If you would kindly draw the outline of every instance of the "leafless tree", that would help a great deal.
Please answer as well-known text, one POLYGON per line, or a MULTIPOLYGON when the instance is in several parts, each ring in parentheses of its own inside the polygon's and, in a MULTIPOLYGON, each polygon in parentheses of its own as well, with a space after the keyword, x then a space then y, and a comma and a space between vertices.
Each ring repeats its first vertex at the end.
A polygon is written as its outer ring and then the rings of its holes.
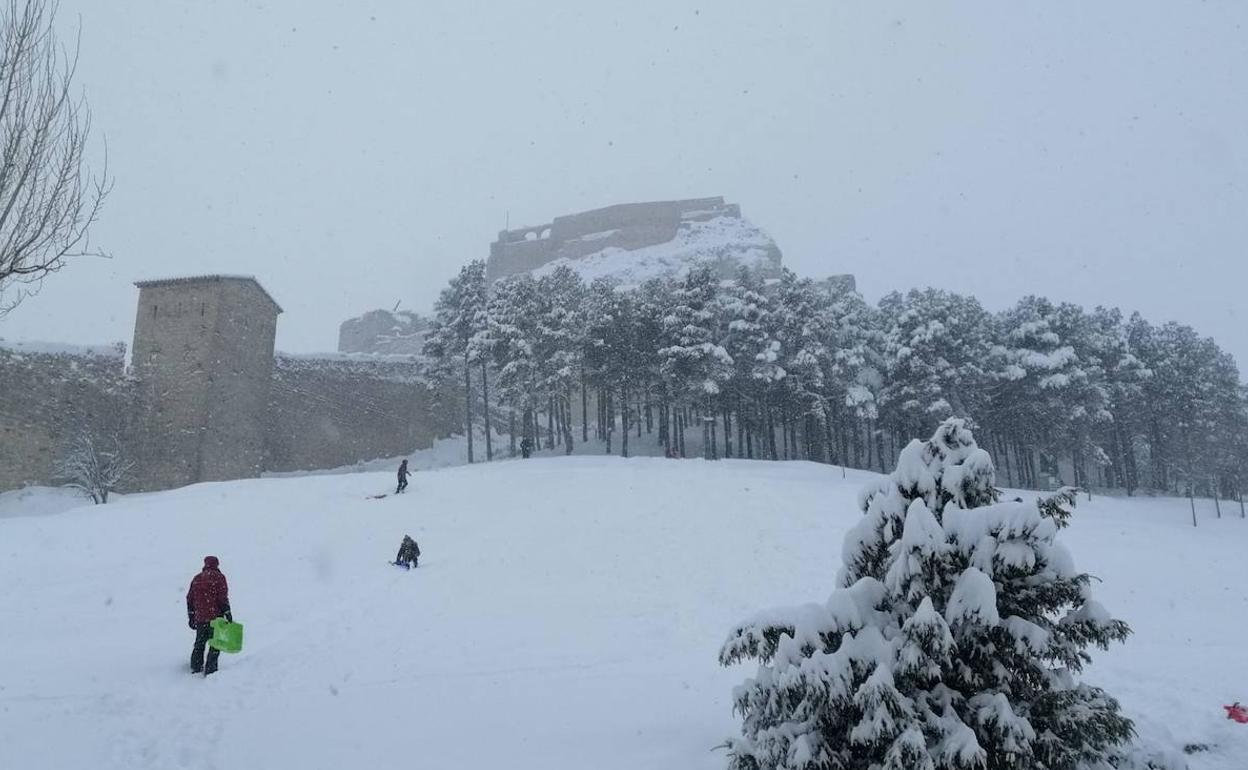
POLYGON ((78 41, 71 52, 58 42, 53 25, 58 8, 57 0, 0 0, 0 318, 10 311, 48 275, 60 269, 67 258, 89 254, 103 256, 103 252, 90 250, 88 232, 111 188, 106 159, 100 176, 93 175, 84 158, 92 118, 84 97, 74 94, 72 84, 78 65, 78 41))
POLYGON ((114 436, 99 442, 86 430, 80 432, 67 449, 57 468, 57 477, 66 481, 66 485, 78 489, 97 504, 106 504, 110 493, 116 490, 127 478, 134 465, 127 457, 119 439, 114 436))

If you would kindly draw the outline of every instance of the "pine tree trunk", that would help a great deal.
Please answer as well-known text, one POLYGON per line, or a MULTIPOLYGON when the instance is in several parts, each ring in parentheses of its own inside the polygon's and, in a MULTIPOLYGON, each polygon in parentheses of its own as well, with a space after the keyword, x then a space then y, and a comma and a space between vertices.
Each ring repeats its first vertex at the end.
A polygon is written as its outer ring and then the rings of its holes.
POLYGON ((883 437, 881 432, 874 429, 874 421, 873 424, 873 433, 875 437, 876 447, 876 455, 880 473, 884 474, 888 472, 887 461, 884 455, 883 442, 883 437))
POLYGON ((775 410, 769 407, 767 417, 768 424, 767 437, 771 461, 779 461, 779 454, 776 440, 775 417, 775 410))
POLYGON ((1211 492, 1215 503, 1216 517, 1220 520, 1222 516, 1220 507, 1218 486, 1215 478, 1210 478, 1211 486, 1211 492))
POLYGON ((864 435, 864 442, 866 445, 866 466, 869 470, 874 464, 874 443, 872 440, 872 430, 873 420, 866 420, 863 425, 864 435))
POLYGON ((483 395, 483 408, 485 431, 487 457, 487 461, 492 461, 492 441, 490 415, 488 381, 486 362, 482 359, 481 366, 481 372, 483 395))
POLYGON ((606 455, 612 454, 612 437, 614 425, 614 418, 612 398, 609 391, 601 391, 602 399, 603 426, 606 455))
POLYGON ((630 412, 628 404, 627 393, 622 387, 620 392, 621 434, 621 456, 625 458, 629 457, 629 442, 630 426, 629 422, 630 412))
POLYGON ((732 448, 731 427, 730 412, 726 407, 722 413, 724 436, 724 457, 731 460, 732 454, 732 448))
POLYGON ((606 414, 606 399, 604 391, 598 388, 596 397, 597 407, 597 417, 596 432, 597 436, 600 441, 605 440, 606 414))
POLYGON ((1131 435, 1124 435, 1123 440, 1125 460, 1125 471, 1128 494, 1131 497, 1140 486, 1139 471, 1136 461, 1134 448, 1131 435))
POLYGON ((787 411, 787 404, 782 404, 780 412, 781 435, 780 446, 783 448, 781 454, 784 460, 789 460, 789 427, 787 411))
POLYGON ((835 465, 837 460, 835 453, 834 435, 833 431, 831 418, 825 405, 824 417, 822 421, 825 435, 824 438, 826 442, 826 450, 825 455, 829 464, 835 465))
POLYGON ((648 394, 644 409, 645 418, 646 434, 650 436, 654 432, 652 403, 651 402, 652 396, 648 394))
POLYGON ((1155 418, 1151 423, 1150 429, 1151 441, 1151 454, 1150 459, 1151 469, 1154 481, 1154 489, 1166 491, 1169 487, 1165 449, 1166 445, 1161 438, 1159 426, 1155 418))
POLYGON ((1236 491, 1239 505, 1241 509, 1241 519, 1248 518, 1248 513, 1245 512, 1245 507, 1242 493, 1237 484, 1236 491))
POLYGON ((472 399, 470 378, 471 372, 467 354, 466 353, 464 358, 465 364, 465 422, 467 441, 467 459, 469 464, 474 463, 473 425, 472 422, 472 399))
POLYGON ((522 443, 527 443, 530 453, 536 448, 536 435, 535 416, 533 408, 530 404, 526 404, 522 414, 522 424, 521 433, 522 443))
POLYGON ((685 428, 687 420, 685 411, 682 407, 678 413, 677 422, 678 428, 679 454, 682 458, 687 457, 685 435, 685 428))
POLYGON ((513 406, 509 410, 509 423, 508 427, 509 433, 509 457, 515 458, 517 451, 516 443, 515 420, 515 411, 513 406))
POLYGON ((588 438, 587 400, 587 387, 583 371, 582 369, 581 382, 582 425, 583 444, 588 444, 588 438))
POLYGON ((736 401, 736 453, 740 458, 745 456, 745 424, 744 414, 741 414, 741 400, 739 397, 736 401))
POLYGON ((553 397, 548 397, 547 416, 547 435, 546 448, 553 451, 555 444, 554 415, 554 401, 553 397))

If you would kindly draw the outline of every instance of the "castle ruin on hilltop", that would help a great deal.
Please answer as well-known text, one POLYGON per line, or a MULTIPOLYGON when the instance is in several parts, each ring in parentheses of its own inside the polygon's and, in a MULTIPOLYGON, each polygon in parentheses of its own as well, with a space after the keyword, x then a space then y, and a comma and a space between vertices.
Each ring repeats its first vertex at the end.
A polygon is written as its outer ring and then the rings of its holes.
MULTIPOLYGON (((637 286, 651 278, 677 276, 694 264, 709 264, 724 278, 733 278, 740 267, 748 266, 767 278, 778 278, 782 269, 782 253, 772 237, 743 217, 740 207, 719 196, 695 199, 626 203, 557 217, 545 224, 502 230, 489 249, 485 278, 491 283, 516 275, 549 271, 560 265, 575 270, 586 283, 604 276, 623 286, 637 286)), ((411 312, 378 309, 345 321, 340 325, 339 353, 419 353, 428 329, 428 319, 411 312)), ((833 292, 856 290, 854 275, 844 274, 825 278, 818 283, 833 292)))
MULTIPOLYGON (((632 251, 669 242, 676 238, 682 223, 703 222, 720 217, 741 219, 741 210, 737 204, 727 204, 721 196, 709 198, 620 204, 559 217, 546 224, 501 231, 496 241, 491 244, 487 267, 487 281, 492 281, 536 269, 551 262, 562 259, 574 260, 611 248, 632 251)), ((770 244, 771 257, 777 273, 781 256, 778 248, 770 244)))

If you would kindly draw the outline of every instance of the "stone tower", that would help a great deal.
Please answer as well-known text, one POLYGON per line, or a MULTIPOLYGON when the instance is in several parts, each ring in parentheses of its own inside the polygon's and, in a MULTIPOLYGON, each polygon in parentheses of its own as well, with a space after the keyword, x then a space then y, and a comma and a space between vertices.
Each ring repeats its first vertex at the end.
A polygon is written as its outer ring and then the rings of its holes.
POLYGON ((137 282, 140 292, 132 352, 132 367, 139 384, 140 404, 137 485, 142 490, 164 489, 198 482, 257 477, 263 465, 265 425, 273 361, 276 320, 281 308, 252 276, 211 275, 137 282))

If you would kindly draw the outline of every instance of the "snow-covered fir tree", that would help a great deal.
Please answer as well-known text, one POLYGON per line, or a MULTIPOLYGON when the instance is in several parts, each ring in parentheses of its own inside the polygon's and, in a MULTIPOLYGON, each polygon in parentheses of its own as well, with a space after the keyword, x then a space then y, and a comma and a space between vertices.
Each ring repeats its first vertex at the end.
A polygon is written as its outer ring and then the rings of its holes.
POLYGON ((711 457, 711 434, 715 401, 722 391, 722 385, 731 378, 733 361, 717 336, 716 300, 719 282, 711 266, 702 265, 694 268, 678 282, 669 295, 672 304, 663 321, 664 346, 657 351, 662 375, 671 389, 702 409, 704 451, 707 458, 711 457))
POLYGON ((483 362, 480 335, 488 328, 487 293, 484 261, 476 260, 464 266, 442 291, 434 307, 434 315, 424 349, 438 364, 443 375, 455 373, 463 377, 464 391, 465 429, 468 441, 468 462, 474 461, 472 372, 475 364, 483 362))
POLYGON ((1125 746, 1134 728, 1108 693, 1079 681, 1078 674, 1090 660, 1089 648, 1124 640, 1130 630, 1093 599, 1089 575, 1078 571, 1057 537, 1073 497, 1038 503, 998 502, 992 461, 960 419, 945 421, 929 441, 914 441, 902 451, 895 472, 866 487, 860 501, 864 517, 845 537, 839 586, 825 603, 766 612, 734 629, 720 653, 724 665, 755 659, 759 670, 733 693, 743 720, 742 735, 727 742, 732 770, 844 770, 862 768, 885 770, 1108 770, 1129 765, 1125 746))

